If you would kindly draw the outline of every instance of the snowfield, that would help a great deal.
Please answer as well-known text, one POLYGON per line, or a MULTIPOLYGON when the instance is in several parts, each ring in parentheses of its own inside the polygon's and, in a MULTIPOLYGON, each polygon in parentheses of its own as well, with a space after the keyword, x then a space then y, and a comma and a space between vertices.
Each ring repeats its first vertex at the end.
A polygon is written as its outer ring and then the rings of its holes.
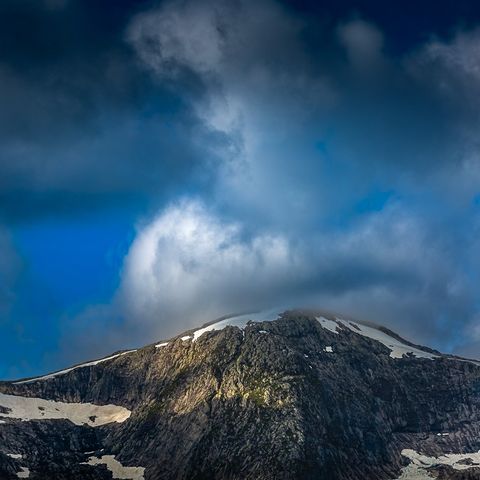
POLYGON ((120 462, 116 460, 114 455, 105 455, 99 458, 93 456, 89 458, 87 462, 84 462, 81 464, 93 466, 102 465, 106 465, 108 470, 112 473, 112 479, 137 480, 144 480, 144 476, 145 468, 141 467, 127 467, 123 466, 120 462))
POLYGON ((21 469, 21 471, 16 473, 17 478, 29 478, 30 476, 30 472, 28 468, 26 467, 20 467, 21 469))
POLYGON ((7 453, 6 455, 10 457, 10 458, 17 459, 22 459, 24 455, 20 454, 7 453))
POLYGON ((17 396, 0 393, 0 406, 6 408, 7 413, 0 413, 0 417, 6 418, 19 419, 23 421, 61 419, 66 419, 77 425, 82 425, 86 424, 92 427, 96 427, 114 422, 121 423, 128 419, 132 413, 124 407, 113 405, 107 405, 101 406, 88 403, 67 403, 35 398, 17 396))
POLYGON ((464 470, 480 467, 480 451, 468 454, 446 454, 439 457, 431 457, 417 453, 415 450, 407 449, 400 452, 412 462, 409 465, 403 468, 401 475, 397 480, 430 480, 437 477, 430 474, 429 469, 440 466, 449 466, 456 470, 464 470))
POLYGON ((195 331, 193 335, 193 340, 194 342, 206 332, 217 330, 221 330, 229 326, 235 326, 244 329, 249 321, 255 322, 272 321, 276 320, 284 310, 275 309, 273 310, 241 315, 228 318, 212 324, 195 331))
MULTIPOLYGON (((358 334, 379 342, 386 346, 390 351, 390 357, 398 359, 410 354, 418 358, 434 359, 440 356, 409 345, 389 335, 374 327, 352 321, 339 318, 335 318, 335 320, 328 319, 322 316, 315 317, 322 327, 337 335, 341 333, 342 329, 346 328, 358 334)), ((197 340, 206 332, 217 330, 221 330, 229 326, 235 326, 244 329, 250 321, 252 322, 275 321, 286 310, 277 308, 271 310, 231 317, 212 324, 193 332, 193 343, 197 340)), ((185 336, 181 340, 187 340, 190 336, 185 336)))
POLYGON ((405 355, 410 354, 418 358, 424 358, 431 359, 438 358, 438 355, 431 353, 409 345, 373 327, 356 322, 337 318, 335 321, 327 319, 323 317, 316 317, 322 327, 334 333, 338 334, 339 332, 338 328, 346 327, 347 328, 355 333, 379 342, 386 346, 390 351, 390 357, 398 359, 403 357, 405 355))
POLYGON ((336 321, 330 320, 323 317, 316 317, 317 321, 321 324, 322 327, 328 330, 333 333, 338 335, 339 333, 338 329, 339 325, 336 321))

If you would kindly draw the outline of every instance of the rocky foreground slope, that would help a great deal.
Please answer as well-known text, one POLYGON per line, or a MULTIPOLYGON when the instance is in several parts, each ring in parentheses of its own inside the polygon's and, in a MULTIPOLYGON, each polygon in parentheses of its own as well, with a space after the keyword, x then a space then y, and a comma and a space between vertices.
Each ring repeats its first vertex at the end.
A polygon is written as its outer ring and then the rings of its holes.
POLYGON ((0 479, 32 478, 45 480, 152 479, 217 480, 238 479, 373 480, 480 479, 480 364, 412 345, 388 330, 318 312, 294 311, 263 316, 247 315, 218 322, 203 329, 187 332, 173 339, 31 380, 0 383, 0 479))

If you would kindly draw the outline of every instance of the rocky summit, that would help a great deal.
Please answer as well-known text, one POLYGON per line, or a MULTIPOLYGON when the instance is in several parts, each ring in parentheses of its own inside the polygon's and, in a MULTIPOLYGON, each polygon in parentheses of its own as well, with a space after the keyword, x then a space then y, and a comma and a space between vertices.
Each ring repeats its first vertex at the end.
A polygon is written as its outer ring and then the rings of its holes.
POLYGON ((119 353, 38 378, 0 383, 0 479, 79 480, 121 479, 142 480, 295 480, 381 480, 480 479, 480 362, 448 355, 410 343, 387 329, 319 311, 294 310, 231 317, 139 349, 119 353))

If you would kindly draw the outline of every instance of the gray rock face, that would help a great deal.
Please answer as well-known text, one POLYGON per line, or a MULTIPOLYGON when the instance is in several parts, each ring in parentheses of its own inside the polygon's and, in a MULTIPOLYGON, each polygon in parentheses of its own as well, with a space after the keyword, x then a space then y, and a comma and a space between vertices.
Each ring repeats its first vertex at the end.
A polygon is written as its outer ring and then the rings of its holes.
POLYGON ((176 338, 159 348, 152 345, 95 365, 76 369, 52 378, 24 383, 0 383, 0 393, 67 402, 88 402, 98 405, 116 404, 133 412, 128 420, 96 427, 74 425, 68 420, 23 420, 0 417, 6 423, 0 423, 0 479, 15 479, 22 466, 30 470, 30 478, 46 480, 113 478, 107 466, 84 465, 90 456, 113 455, 125 467, 144 467, 145 480, 219 480, 236 479, 274 480, 290 479, 314 480, 455 479, 480 479, 475 457, 450 465, 410 466, 418 476, 410 476, 406 468, 410 461, 401 451, 407 448, 434 458, 451 453, 474 453, 480 450, 480 365, 436 353, 434 358, 419 358, 410 354, 392 359, 390 347, 339 323, 336 333, 321 325, 313 312, 292 311, 273 322, 250 323, 243 329, 232 326, 204 333, 197 340, 176 338), (8 453, 24 455, 21 459, 12 458, 8 453))

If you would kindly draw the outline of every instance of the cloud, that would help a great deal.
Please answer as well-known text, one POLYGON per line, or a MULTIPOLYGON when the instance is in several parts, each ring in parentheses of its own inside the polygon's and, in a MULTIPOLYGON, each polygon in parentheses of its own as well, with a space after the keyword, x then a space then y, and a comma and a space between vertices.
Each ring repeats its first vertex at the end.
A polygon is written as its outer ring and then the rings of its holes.
POLYGON ((128 27, 128 38, 139 58, 160 82, 174 79, 185 94, 184 81, 178 80, 192 74, 205 87, 203 94, 193 98, 186 93, 189 102, 206 129, 229 139, 219 152, 214 174, 216 194, 231 210, 258 216, 257 221, 291 224, 292 220, 311 223, 332 215, 340 215, 376 184, 387 185, 386 189, 416 192, 423 190, 427 181, 429 187, 469 203, 478 183, 478 149, 474 135, 467 135, 461 124, 472 122, 463 114, 451 112, 448 97, 436 89, 436 80, 431 74, 431 66, 425 59, 433 48, 428 45, 402 57, 386 56, 384 35, 380 28, 361 18, 339 22, 333 26, 310 23, 275 2, 241 1, 234 7, 222 0, 203 0, 199 2, 171 1, 137 16, 128 27), (321 31, 313 43, 306 42, 315 27, 321 31), (469 189, 457 189, 459 183, 470 183, 469 189))
POLYGON ((454 250, 448 252, 448 244, 442 239, 433 237, 431 230, 397 204, 354 223, 347 229, 334 230, 305 238, 261 230, 251 234, 245 225, 223 219, 198 201, 186 200, 168 207, 153 220, 141 228, 125 260, 122 283, 115 305, 123 312, 130 341, 135 334, 141 343, 172 335, 228 313, 282 305, 308 305, 331 308, 386 324, 423 342, 429 341, 449 349, 461 341, 458 330, 469 325, 474 311, 473 294, 454 250), (439 316, 445 320, 442 328, 437 324, 439 316), (447 333, 452 343, 448 344, 443 340, 447 333))
POLYGON ((138 56, 160 81, 192 73, 197 76, 205 87, 204 95, 190 100, 192 107, 207 129, 217 132, 229 139, 229 147, 221 150, 215 173, 215 192, 230 208, 257 209, 260 217, 295 218, 287 213, 293 204, 305 209, 308 202, 317 200, 317 194, 312 188, 305 188, 305 178, 319 173, 321 159, 314 147, 321 133, 317 128, 317 111, 328 108, 335 100, 335 90, 322 72, 318 72, 314 61, 305 54, 301 35, 304 24, 275 2, 260 2, 242 1, 234 6, 224 1, 207 0, 199 2, 168 2, 158 9, 141 14, 132 21, 128 31, 128 37, 138 56), (293 166, 292 156, 303 158, 297 169, 293 166), (208 43, 208 48, 198 52, 194 49, 208 43), (281 188, 283 196, 276 194, 281 188), (194 23, 198 28, 188 28, 194 23))
POLYGON ((383 34, 378 29, 368 22, 359 19, 351 21, 341 25, 338 29, 338 35, 347 52, 348 58, 355 69, 362 70, 375 68, 382 60, 382 51, 384 44, 383 34))
POLYGON ((164 85, 154 82, 139 65, 138 59, 124 40, 125 25, 132 14, 132 5, 117 6, 114 12, 99 6, 90 13, 91 6, 80 2, 7 2, 0 6, 0 54, 2 58, 0 69, 0 87, 3 108, 0 113, 0 217, 11 223, 45 215, 73 213, 127 203, 161 201, 167 190, 202 182, 201 177, 210 177, 208 170, 216 161, 214 149, 220 149, 227 140, 205 128, 188 105, 164 85), (22 25, 22 35, 12 29, 12 25, 22 25), (91 20, 93 13, 98 25, 92 25, 91 20))
POLYGON ((288 298, 296 278, 300 275, 304 265, 298 263, 295 251, 284 236, 269 234, 248 236, 240 224, 221 220, 208 211, 205 206, 196 201, 184 201, 169 207, 138 233, 125 261, 121 294, 127 308, 127 318, 132 318, 160 334, 175 334, 181 329, 194 326, 229 312, 235 312, 267 305, 283 294, 288 298))
POLYGON ((478 132, 478 29, 466 30, 393 51, 391 34, 380 21, 343 11, 336 15, 305 15, 290 5, 276 1, 170 0, 160 3, 122 2, 115 9, 87 2, 8 2, 0 4, 0 87, 3 107, 0 116, 0 216, 12 224, 45 215, 72 214, 107 207, 138 209, 148 220, 141 225, 123 266, 121 285, 111 305, 87 305, 79 315, 62 318, 67 358, 78 344, 75 355, 99 353, 156 340, 228 312, 287 302, 317 304, 378 321, 418 340, 448 349, 459 348, 478 323, 478 276, 473 271, 478 257, 478 194, 480 182, 478 132), (25 35, 17 41, 11 26, 25 20, 25 35), (103 341, 95 344, 84 334, 96 326, 103 341))
POLYGON ((281 100, 292 105, 297 102, 289 103, 287 93, 302 94, 302 104, 310 100, 315 103, 318 99, 329 94, 320 76, 308 77, 309 59, 302 53, 301 30, 303 25, 276 2, 266 0, 259 2, 244 0, 233 5, 222 0, 203 0, 199 2, 168 1, 159 8, 145 12, 134 18, 128 29, 127 38, 145 67, 152 72, 162 81, 174 79, 188 98, 190 91, 185 89, 185 78, 189 73, 195 75, 205 88, 205 95, 194 98, 189 97, 199 117, 211 128, 231 135, 242 134, 242 142, 248 142, 248 131, 251 127, 251 117, 258 114, 260 110, 274 106, 281 100))
POLYGON ((5 2, 1 25, 2 65, 0 72, 3 106, 0 116, 0 192, 3 216, 13 218, 53 211, 58 203, 89 209, 138 195, 158 203, 158 192, 169 189, 210 188, 199 178, 218 179, 219 189, 232 190, 237 204, 259 204, 255 191, 273 192, 279 187, 288 189, 285 202, 270 202, 281 211, 291 204, 325 203, 326 177, 332 164, 346 172, 345 184, 355 181, 363 193, 374 172, 381 182, 417 174, 449 177, 457 170, 465 170, 464 180, 478 167, 474 101, 455 101, 460 97, 477 98, 475 75, 478 31, 461 32, 449 40, 431 40, 403 58, 388 56, 388 38, 379 27, 361 17, 329 23, 309 20, 294 10, 271 0, 230 3, 220 0, 170 1, 133 15, 149 3, 134 8, 126 3, 111 15, 98 5, 98 29, 81 19, 89 18, 90 7, 77 2, 59 2, 55 10, 50 2, 28 2, 28 8, 15 2, 5 2), (21 19, 29 33, 16 42, 10 26, 21 19), (305 188, 306 177, 317 177, 321 189, 305 188), (15 207, 18 196, 24 198, 22 211, 15 207))
MULTIPOLYGON (((472 180, 471 171, 477 172, 478 158, 469 146, 475 142, 475 128, 464 134, 463 125, 471 123, 464 110, 451 117, 444 92, 436 91, 432 65, 447 79, 458 69, 471 77, 474 66, 467 63, 474 56, 476 32, 461 33, 450 42, 430 41, 410 62, 386 56, 387 39, 379 27, 360 17, 330 23, 310 21, 294 10, 270 0, 231 3, 220 0, 203 0, 196 2, 167 1, 156 7, 137 12, 149 4, 123 5, 110 17, 101 6, 97 14, 102 28, 91 28, 87 21, 90 7, 77 2, 64 2, 52 10, 51 3, 29 3, 29 22, 42 27, 14 43, 10 25, 27 17, 25 7, 8 1, 2 20, 3 56, 0 78, 4 106, 0 115, 0 180, 1 216, 10 220, 60 211, 74 211, 130 202, 133 196, 155 204, 165 201, 171 191, 210 190, 213 181, 218 196, 227 189, 232 204, 249 206, 262 205, 262 218, 303 218, 305 214, 292 212, 292 204, 306 211, 313 202, 320 207, 331 202, 330 177, 332 167, 343 171, 341 190, 365 193, 375 173, 379 182, 397 183, 417 174, 439 178, 443 186, 456 170, 465 170, 463 178, 472 180), (464 59, 460 68, 452 66, 453 58, 464 59), (319 188, 315 189, 307 183, 315 176, 319 188), (266 201, 260 201, 258 192, 268 192, 266 201), (280 189, 285 192, 284 200, 273 194, 280 189), (461 143, 468 135, 468 146, 461 143)), ((354 201, 346 194, 339 209, 354 201)), ((475 92, 474 81, 467 81, 469 91, 475 92)))
POLYGON ((214 169, 212 190, 195 201, 172 202, 152 220, 141 227, 125 261, 121 286, 115 301, 115 315, 122 316, 129 339, 137 336, 139 343, 170 335, 226 313, 286 302, 325 306, 386 324, 421 343, 430 343, 445 349, 461 348, 462 337, 476 319, 476 289, 468 272, 474 253, 467 225, 476 214, 466 207, 478 185, 472 173, 477 168, 474 148, 468 157, 456 153, 462 137, 448 128, 466 120, 462 115, 449 117, 448 96, 432 87, 429 44, 404 57, 388 57, 382 30, 363 19, 343 20, 322 34, 326 44, 305 44, 305 33, 312 26, 274 2, 243 1, 234 6, 219 0, 205 0, 198 2, 171 1, 136 16, 129 25, 126 36, 143 65, 161 85, 166 82, 186 100, 207 133, 220 135, 224 142, 212 148, 218 159, 214 169), (399 194, 371 211, 358 210, 359 203, 374 196, 377 187, 399 194), (458 204, 456 200, 468 181, 470 186, 458 204))
POLYGON ((173 3, 169 2, 158 11, 140 14, 131 24, 128 31, 128 39, 134 46, 141 60, 160 76, 168 77, 177 76, 180 68, 188 68, 199 74, 206 74, 217 71, 220 63, 223 59, 222 44, 222 35, 219 26, 221 19, 212 1, 212 8, 205 8, 205 4, 199 4, 190 2, 182 3, 173 3))
POLYGON ((401 203, 388 204, 381 212, 370 214, 346 231, 338 235, 325 234, 318 258, 325 260, 319 262, 318 304, 334 310, 344 311, 353 316, 370 320, 389 327, 421 344, 435 346, 445 351, 459 346, 465 333, 475 318, 477 289, 472 283, 467 270, 472 258, 471 244, 468 239, 454 234, 449 237, 443 229, 413 213, 401 203))
POLYGON ((480 87, 478 83, 480 76, 480 62, 479 58, 480 48, 480 29, 476 28, 475 29, 466 31, 459 31, 448 41, 437 39, 433 39, 423 46, 417 62, 426 65, 434 70, 433 74, 440 76, 437 86, 440 90, 447 91, 453 95, 458 95, 471 94, 480 87), (457 88, 463 84, 464 89, 460 90, 457 88))

